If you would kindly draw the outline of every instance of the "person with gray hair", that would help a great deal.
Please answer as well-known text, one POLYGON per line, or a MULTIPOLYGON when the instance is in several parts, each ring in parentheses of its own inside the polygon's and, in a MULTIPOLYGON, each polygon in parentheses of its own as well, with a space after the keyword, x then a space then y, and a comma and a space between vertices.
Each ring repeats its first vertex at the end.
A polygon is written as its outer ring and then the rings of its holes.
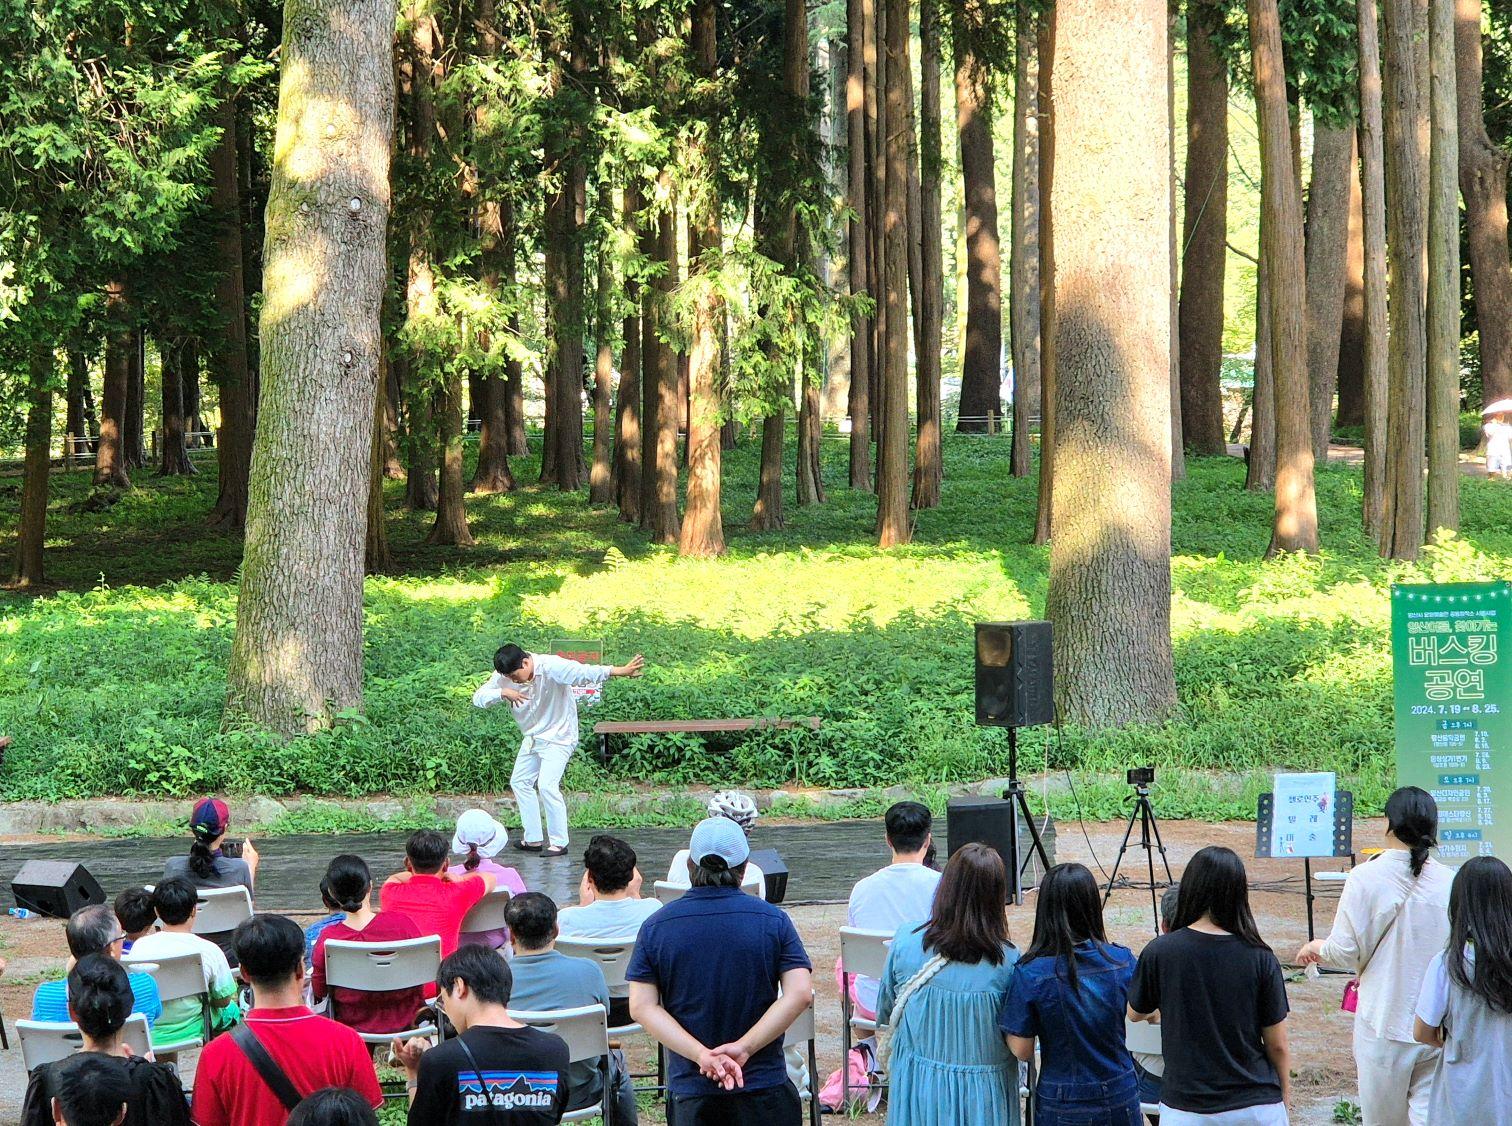
MULTIPOLYGON (((1159 1105, 1164 1065, 1163 1055, 1131 1051, 1139 1084, 1139 1095, 1141 1103, 1159 1105)), ((1169 933, 1173 929, 1179 895, 1179 881, 1171 885, 1162 895, 1159 904, 1159 925, 1161 934, 1169 933)), ((1151 1122, 1158 1123, 1159 1115, 1149 1115, 1151 1122)))
MULTIPOLYGON (((92 954, 101 954, 120 960, 126 935, 112 908, 104 904, 83 907, 73 913, 65 926, 64 931, 70 954, 65 973, 81 959, 92 954)), ((40 984, 34 996, 31 1020, 63 1023, 70 1022, 66 977, 40 984)), ((162 1004, 156 983, 148 973, 132 972, 127 975, 133 996, 133 1013, 143 1014, 150 1028, 162 1014, 162 1004)))

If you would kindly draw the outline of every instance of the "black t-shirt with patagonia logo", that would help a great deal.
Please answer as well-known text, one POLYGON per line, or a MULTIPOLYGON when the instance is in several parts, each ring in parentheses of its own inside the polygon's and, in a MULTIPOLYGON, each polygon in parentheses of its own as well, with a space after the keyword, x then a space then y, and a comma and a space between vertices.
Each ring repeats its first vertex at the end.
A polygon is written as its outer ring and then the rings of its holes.
POLYGON ((421 1058, 415 1097, 408 1114, 408 1126, 553 1126, 560 1121, 567 1105, 568 1048, 561 1038, 534 1028, 472 1027, 462 1037, 477 1063, 476 1070, 457 1040, 447 1041, 427 1051, 421 1058))

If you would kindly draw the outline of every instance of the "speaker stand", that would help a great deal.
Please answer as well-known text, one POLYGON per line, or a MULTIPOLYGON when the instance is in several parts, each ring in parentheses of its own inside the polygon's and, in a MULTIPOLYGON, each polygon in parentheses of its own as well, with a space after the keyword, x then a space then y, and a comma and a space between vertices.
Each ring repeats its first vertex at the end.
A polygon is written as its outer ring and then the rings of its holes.
POLYGON ((1043 872, 1050 866, 1045 848, 1027 800, 1027 791, 1018 777, 1018 753, 1016 727, 1008 727, 1010 759, 1009 786, 1001 795, 1008 803, 1010 848, 1012 855, 1008 860, 1010 891, 1015 906, 1023 904, 1024 894, 1023 874, 1030 861, 1037 855, 1043 872), (1020 816, 1028 829, 1031 840, 1028 855, 1020 857, 1020 816))
POLYGON ((1137 819, 1140 826, 1141 836, 1137 846, 1143 848, 1146 853, 1148 880, 1147 885, 1128 883, 1132 887, 1147 886, 1150 892, 1155 937, 1160 936, 1160 915, 1157 888, 1171 886, 1173 878, 1153 807, 1149 797, 1149 787, 1141 782, 1135 785, 1135 797, 1120 849, 1107 883, 1103 903, 1105 909, 1118 877, 1118 872, 1126 853, 1130 848, 1130 838, 1137 819), (1154 854, 1158 849, 1166 878, 1164 885, 1158 885, 1155 879, 1154 854))

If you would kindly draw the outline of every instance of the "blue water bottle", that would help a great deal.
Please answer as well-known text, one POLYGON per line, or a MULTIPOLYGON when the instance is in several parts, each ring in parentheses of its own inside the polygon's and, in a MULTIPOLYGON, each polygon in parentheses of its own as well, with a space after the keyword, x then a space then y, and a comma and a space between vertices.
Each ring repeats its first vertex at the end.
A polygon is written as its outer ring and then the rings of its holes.
POLYGON ((31 918, 35 913, 28 909, 18 907, 14 907, 7 910, 7 915, 22 920, 31 918))

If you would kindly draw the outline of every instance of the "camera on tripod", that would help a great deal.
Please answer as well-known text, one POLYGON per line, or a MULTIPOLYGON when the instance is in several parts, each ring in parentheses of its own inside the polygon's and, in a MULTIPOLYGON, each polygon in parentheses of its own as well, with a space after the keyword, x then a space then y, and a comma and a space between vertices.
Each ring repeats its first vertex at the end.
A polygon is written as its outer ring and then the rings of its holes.
POLYGON ((1127 784, 1131 786, 1147 786, 1153 784, 1155 780, 1155 767, 1136 767, 1128 769, 1126 773, 1127 784))

